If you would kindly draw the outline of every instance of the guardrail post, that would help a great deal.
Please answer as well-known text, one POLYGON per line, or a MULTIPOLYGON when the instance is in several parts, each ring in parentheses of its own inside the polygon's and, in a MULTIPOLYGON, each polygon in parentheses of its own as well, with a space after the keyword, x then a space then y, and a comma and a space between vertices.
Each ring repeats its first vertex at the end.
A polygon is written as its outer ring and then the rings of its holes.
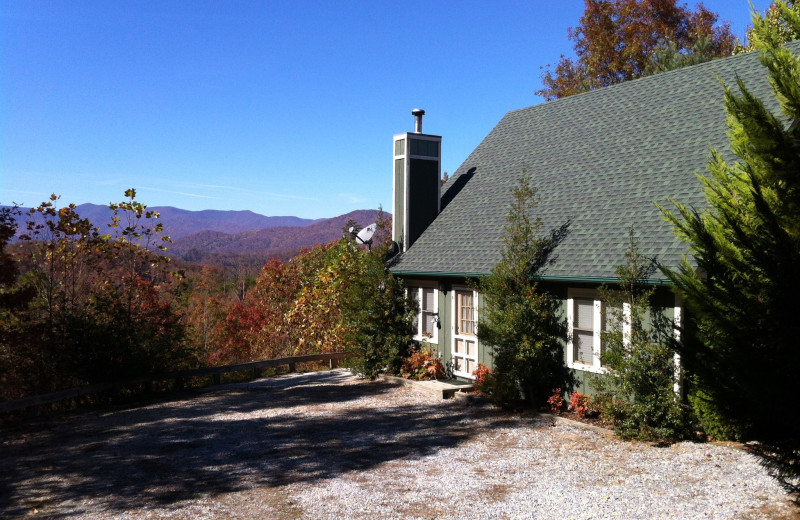
POLYGON ((288 364, 290 374, 291 373, 295 372, 296 368, 296 364, 294 362, 289 362, 288 364))
POLYGON ((212 381, 214 385, 219 385, 221 382, 221 378, 220 374, 213 374, 212 377, 212 381))

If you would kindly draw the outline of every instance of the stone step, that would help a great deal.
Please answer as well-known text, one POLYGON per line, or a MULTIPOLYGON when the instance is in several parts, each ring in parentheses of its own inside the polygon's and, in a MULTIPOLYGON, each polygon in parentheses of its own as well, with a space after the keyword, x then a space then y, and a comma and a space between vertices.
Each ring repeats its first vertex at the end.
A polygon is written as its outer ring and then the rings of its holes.
POLYGON ((399 382, 419 392, 444 399, 452 398, 458 392, 468 392, 474 389, 473 383, 454 380, 441 380, 419 381, 384 375, 383 378, 389 381, 399 382))

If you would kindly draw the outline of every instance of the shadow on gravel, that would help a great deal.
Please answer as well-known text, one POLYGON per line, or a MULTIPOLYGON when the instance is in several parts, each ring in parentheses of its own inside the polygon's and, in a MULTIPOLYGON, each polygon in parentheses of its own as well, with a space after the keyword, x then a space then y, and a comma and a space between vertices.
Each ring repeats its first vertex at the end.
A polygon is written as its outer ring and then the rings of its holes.
POLYGON ((272 486, 331 478, 345 472, 366 470, 385 462, 406 457, 423 457, 444 448, 453 447, 479 433, 469 419, 475 412, 456 403, 370 407, 350 406, 337 411, 336 404, 391 392, 397 384, 382 381, 343 386, 350 375, 342 371, 304 374, 221 387, 188 400, 107 413, 87 414, 30 434, 22 428, 3 432, 0 456, 0 518, 22 516, 37 508, 49 518, 66 518, 87 512, 81 502, 87 499, 98 499, 104 508, 119 512, 137 510, 144 504, 168 505, 184 500, 265 485, 272 486))

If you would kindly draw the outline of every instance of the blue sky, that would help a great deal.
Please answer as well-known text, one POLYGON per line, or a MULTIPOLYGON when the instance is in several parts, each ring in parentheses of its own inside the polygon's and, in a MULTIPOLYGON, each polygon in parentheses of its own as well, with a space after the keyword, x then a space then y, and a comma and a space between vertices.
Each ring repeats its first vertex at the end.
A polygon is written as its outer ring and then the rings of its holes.
MULTIPOLYGON (((187 209, 251 210, 262 214, 323 218, 380 205, 391 211, 391 135, 413 130, 412 107, 426 109, 423 131, 443 136, 443 170, 452 173, 506 112, 543 102, 533 92, 541 87, 541 66, 557 62, 560 54, 573 54, 566 28, 576 26, 585 6, 582 0, 474 1, 245 1, 3 1, 0 5, 0 204, 36 205, 53 193, 62 195, 62 202, 107 204, 121 200, 125 188, 136 187, 139 201, 151 206, 169 205, 187 209)), ((750 17, 748 0, 706 0, 704 5, 732 24, 735 33, 742 38, 750 17)), ((763 12, 770 0, 752 1, 763 12)))

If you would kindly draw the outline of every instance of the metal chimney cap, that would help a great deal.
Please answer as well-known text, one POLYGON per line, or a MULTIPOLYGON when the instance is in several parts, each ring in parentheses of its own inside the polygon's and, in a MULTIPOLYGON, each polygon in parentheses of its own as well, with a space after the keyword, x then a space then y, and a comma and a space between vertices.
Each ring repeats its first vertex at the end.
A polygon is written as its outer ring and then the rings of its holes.
POLYGON ((421 109, 416 108, 412 110, 412 114, 415 118, 415 133, 422 133, 422 117, 425 113, 425 111, 421 109))

